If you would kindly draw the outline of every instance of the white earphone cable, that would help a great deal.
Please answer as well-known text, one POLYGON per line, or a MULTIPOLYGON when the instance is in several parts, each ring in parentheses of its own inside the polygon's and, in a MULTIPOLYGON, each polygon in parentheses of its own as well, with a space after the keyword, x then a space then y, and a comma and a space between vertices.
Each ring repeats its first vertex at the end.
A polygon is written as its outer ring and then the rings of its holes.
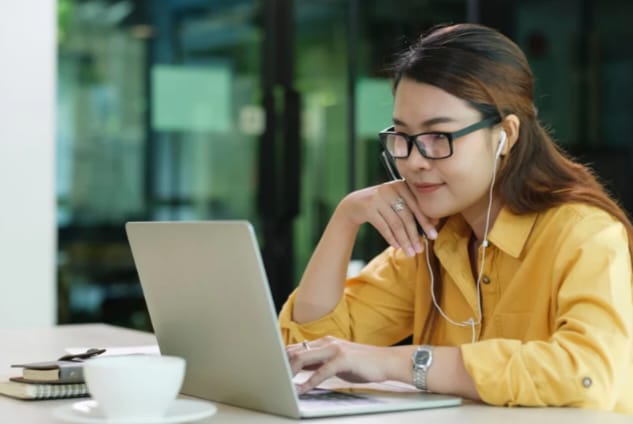
POLYGON ((444 319, 451 324, 462 327, 471 327, 471 343, 476 342, 476 326, 481 325, 482 317, 481 280, 485 264, 486 250, 489 244, 487 238, 489 230, 494 185, 496 180, 498 154, 495 158, 493 169, 493 174, 488 196, 488 202, 484 232, 484 237, 480 247, 481 251, 481 259, 477 277, 476 285, 478 314, 478 319, 476 322, 473 317, 465 321, 457 322, 450 318, 439 305, 435 297, 434 286, 435 282, 434 277, 430 263, 429 248, 428 238, 424 237, 427 268, 430 276, 430 291, 433 304, 444 319))

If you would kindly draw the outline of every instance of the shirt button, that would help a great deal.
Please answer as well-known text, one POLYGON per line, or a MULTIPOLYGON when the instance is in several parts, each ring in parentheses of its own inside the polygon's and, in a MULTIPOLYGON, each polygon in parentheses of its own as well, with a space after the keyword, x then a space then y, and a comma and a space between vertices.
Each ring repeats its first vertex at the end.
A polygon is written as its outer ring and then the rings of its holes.
POLYGON ((484 275, 482 278, 482 282, 485 284, 490 284, 491 280, 490 279, 487 275, 484 275))
POLYGON ((592 385, 592 381, 591 378, 587 377, 584 377, 582 381, 582 385, 586 388, 588 388, 592 385))

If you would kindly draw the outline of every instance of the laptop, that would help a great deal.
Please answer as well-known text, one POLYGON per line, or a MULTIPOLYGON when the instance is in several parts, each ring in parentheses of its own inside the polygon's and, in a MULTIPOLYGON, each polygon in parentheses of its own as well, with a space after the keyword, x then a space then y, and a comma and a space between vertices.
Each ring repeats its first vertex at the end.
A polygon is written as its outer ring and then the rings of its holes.
POLYGON ((294 418, 333 416, 455 406, 462 403, 459 397, 422 393, 411 390, 377 390, 375 385, 355 385, 335 391, 319 389, 298 397, 278 324, 276 314, 254 230, 248 221, 200 221, 196 222, 130 222, 126 224, 126 231, 161 354, 184 357, 187 362, 186 373, 181 391, 184 394, 241 407, 294 418))

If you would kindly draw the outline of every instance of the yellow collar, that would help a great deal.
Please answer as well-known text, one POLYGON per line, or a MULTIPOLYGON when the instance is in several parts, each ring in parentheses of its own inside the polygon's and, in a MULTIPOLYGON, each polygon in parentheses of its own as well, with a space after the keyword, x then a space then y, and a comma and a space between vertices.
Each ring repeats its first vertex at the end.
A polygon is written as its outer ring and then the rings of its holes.
MULTIPOLYGON (((518 258, 521 254, 534 225, 538 215, 537 213, 533 213, 521 215, 516 215, 503 206, 488 236, 489 243, 495 244, 498 248, 514 258, 518 258)), ((435 246, 436 249, 455 251, 459 243, 465 239, 469 238, 472 231, 470 227, 466 222, 461 215, 455 215, 448 218, 448 219, 440 231, 435 246)))

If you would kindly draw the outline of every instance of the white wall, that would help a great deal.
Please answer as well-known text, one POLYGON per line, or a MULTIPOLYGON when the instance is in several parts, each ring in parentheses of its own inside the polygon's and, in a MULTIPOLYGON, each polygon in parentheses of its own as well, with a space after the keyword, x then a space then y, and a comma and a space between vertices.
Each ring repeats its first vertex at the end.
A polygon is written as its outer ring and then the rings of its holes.
POLYGON ((56 0, 0 0, 0 328, 43 326, 54 325, 56 315, 55 264, 56 234, 54 181, 54 124, 56 48, 56 0))

